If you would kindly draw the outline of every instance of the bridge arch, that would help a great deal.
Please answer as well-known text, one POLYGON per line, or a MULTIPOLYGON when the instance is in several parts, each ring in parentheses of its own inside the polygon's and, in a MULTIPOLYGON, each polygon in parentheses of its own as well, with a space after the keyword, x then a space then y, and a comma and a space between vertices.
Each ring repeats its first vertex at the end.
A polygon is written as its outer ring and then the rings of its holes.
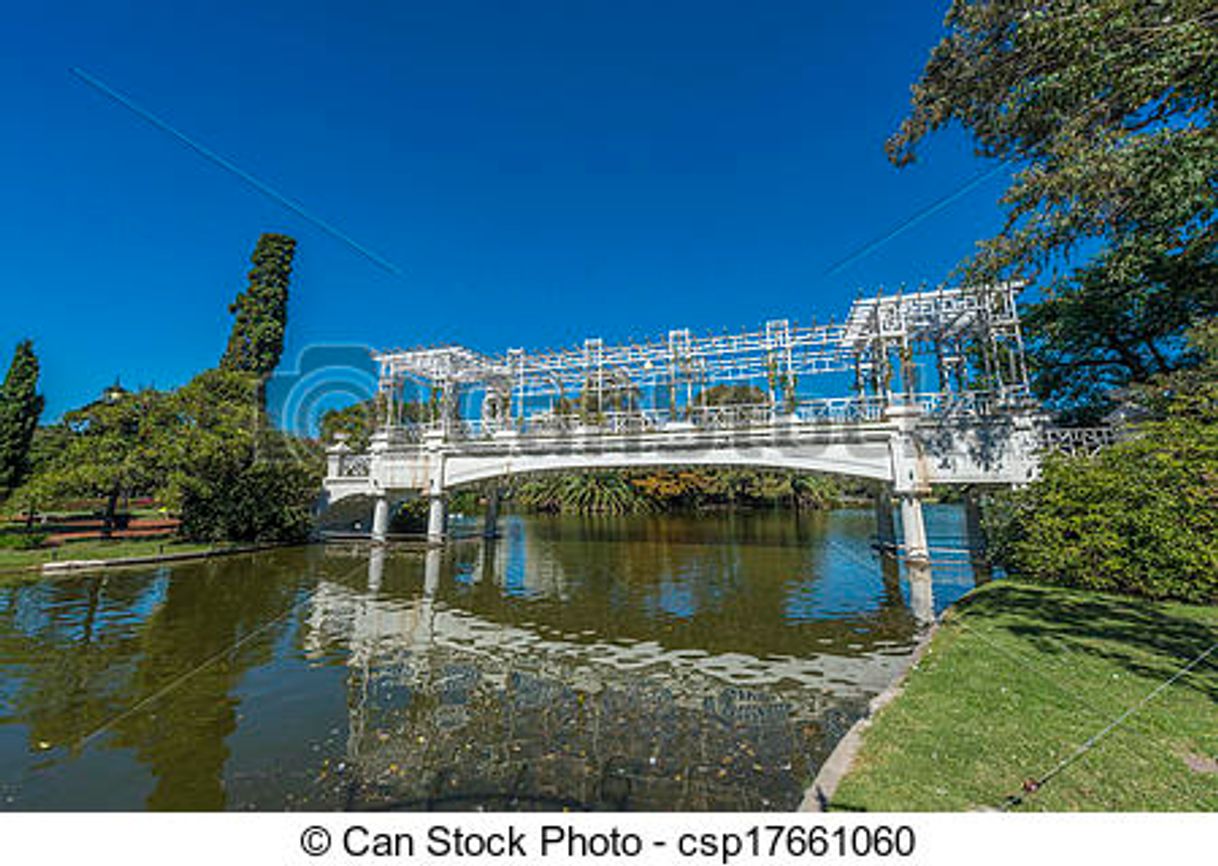
POLYGON ((509 465, 496 461, 467 461, 459 457, 448 458, 444 474, 444 489, 453 489, 500 479, 506 480, 515 476, 573 472, 594 472, 624 470, 659 470, 691 467, 704 468, 745 468, 763 470, 792 471, 809 474, 841 476, 879 482, 891 482, 891 462, 886 447, 870 460, 845 460, 829 455, 803 454, 744 454, 729 452, 709 452, 664 459, 621 452, 595 455, 551 455, 534 457, 514 457, 509 465))

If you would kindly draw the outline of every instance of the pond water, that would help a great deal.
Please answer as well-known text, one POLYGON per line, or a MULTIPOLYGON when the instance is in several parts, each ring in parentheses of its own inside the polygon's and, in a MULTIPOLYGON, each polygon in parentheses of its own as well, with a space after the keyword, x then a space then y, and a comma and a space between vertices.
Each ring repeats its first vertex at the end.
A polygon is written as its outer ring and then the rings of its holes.
POLYGON ((947 557, 933 567, 933 600, 915 591, 912 611, 908 576, 873 553, 871 513, 852 510, 796 515, 787 512, 606 518, 504 517, 500 539, 457 541, 440 550, 327 545, 75 577, 0 589, 0 809, 791 809, 837 740, 903 666, 928 611, 951 603, 974 584, 968 560, 945 551, 961 547, 962 517, 954 506, 927 509, 931 545, 947 557))

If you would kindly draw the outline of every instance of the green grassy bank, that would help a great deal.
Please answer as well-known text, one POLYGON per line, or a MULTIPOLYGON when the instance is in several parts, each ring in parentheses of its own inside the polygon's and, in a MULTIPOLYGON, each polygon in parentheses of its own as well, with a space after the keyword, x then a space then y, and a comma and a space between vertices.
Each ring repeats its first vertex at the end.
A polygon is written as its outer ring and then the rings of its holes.
POLYGON ((105 560, 132 557, 155 556, 159 554, 180 554, 206 551, 217 545, 169 540, 162 538, 145 539, 121 539, 108 541, 96 540, 70 542, 54 548, 46 547, 30 550, 0 549, 0 584, 23 579, 22 575, 37 574, 36 570, 32 572, 23 570, 36 569, 48 561, 87 560, 105 560))
POLYGON ((1026 779, 1040 779, 1128 709, 1218 641, 1218 608, 1147 602, 1127 598, 1002 581, 975 591, 948 614, 919 665, 910 674, 903 693, 880 713, 864 735, 861 751, 832 799, 832 808, 842 810, 962 810, 1002 806, 1009 795, 1023 795, 1016 810, 1218 810, 1218 649, 1031 794, 1022 791, 1026 779))

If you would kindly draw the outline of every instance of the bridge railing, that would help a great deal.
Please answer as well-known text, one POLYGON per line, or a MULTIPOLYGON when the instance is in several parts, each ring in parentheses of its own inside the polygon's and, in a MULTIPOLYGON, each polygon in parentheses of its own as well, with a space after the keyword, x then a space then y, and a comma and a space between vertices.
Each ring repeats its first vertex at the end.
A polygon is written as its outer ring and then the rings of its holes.
POLYGON ((344 454, 338 460, 338 477, 366 477, 370 474, 371 464, 371 458, 369 454, 344 454))
POLYGON ((793 414, 799 421, 821 424, 873 422, 882 420, 885 406, 881 398, 873 396, 862 397, 818 398, 799 401, 793 414))
POLYGON ((585 435, 634 435, 677 429, 720 430, 745 430, 758 427, 800 425, 839 425, 882 422, 886 409, 910 400, 928 417, 980 416, 999 414, 1022 405, 1020 395, 1004 395, 985 392, 957 393, 925 392, 909 398, 898 396, 885 400, 877 395, 804 398, 789 409, 768 402, 681 407, 676 410, 649 408, 607 411, 598 413, 540 411, 523 418, 497 418, 463 419, 396 427, 390 433, 390 446, 417 442, 424 433, 441 433, 446 440, 466 441, 489 440, 502 433, 531 437, 585 435))
POLYGON ((1045 427, 1040 431, 1039 440, 1040 449, 1044 452, 1067 454, 1073 456, 1094 456, 1103 448, 1125 440, 1129 437, 1129 432, 1124 428, 1109 426, 1105 427, 1071 428, 1045 427))

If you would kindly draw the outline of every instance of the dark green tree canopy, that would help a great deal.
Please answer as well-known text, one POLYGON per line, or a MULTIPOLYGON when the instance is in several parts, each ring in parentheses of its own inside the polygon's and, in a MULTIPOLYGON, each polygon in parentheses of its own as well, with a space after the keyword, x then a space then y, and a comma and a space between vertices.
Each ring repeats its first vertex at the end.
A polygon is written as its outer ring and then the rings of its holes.
POLYGON ((979 154, 1008 161, 1019 170, 1002 200, 1009 218, 999 235, 983 241, 964 269, 978 283, 1005 277, 1038 279, 1049 265, 1057 271, 1043 286, 1046 301, 1035 309, 1028 328, 1041 395, 1062 403, 1095 404, 1106 387, 1135 383, 1194 361, 1197 356, 1180 352, 1186 328, 1218 312, 1216 239, 1218 235, 1218 9, 1211 0, 953 0, 946 19, 947 34, 936 47, 913 91, 911 111, 887 147, 895 165, 910 163, 926 135, 955 123, 973 135, 979 154))
POLYGON ((917 146, 926 135, 955 121, 973 134, 980 154, 1012 161, 1023 168, 1003 200, 1009 207, 1009 224, 1000 236, 984 243, 976 263, 982 273, 994 274, 1013 267, 1027 270, 1086 238, 1103 238, 1111 250, 1110 264, 1143 259, 1148 252, 1212 250, 1215 240, 1215 209, 1218 204, 1218 137, 1214 125, 1218 96, 1218 11, 1211 0, 1067 0, 1048 4, 1034 0, 954 0, 947 15, 948 34, 934 49, 920 81, 914 87, 911 113, 888 144, 890 158, 900 166, 914 159, 917 146))
POLYGON ((267 233, 261 236, 251 257, 253 267, 248 275, 249 287, 238 295, 230 310, 235 316, 227 347, 220 363, 221 369, 251 373, 261 378, 269 376, 275 369, 282 353, 287 321, 288 290, 296 242, 293 238, 280 234, 267 233))
POLYGON ((1093 421, 1109 406, 1113 394, 1123 394, 1127 387, 1196 363, 1200 356, 1195 346, 1189 346, 1183 336, 1190 327, 1211 317, 1218 308, 1218 261, 1196 262, 1186 255, 1164 257, 1127 281, 1107 267, 1103 256, 1095 265, 1078 270, 1071 284, 1054 293, 1048 301, 1029 306, 1023 322, 1033 338, 1032 351, 1036 387, 1041 397, 1066 416, 1082 422, 1093 421))
POLYGON ((44 399, 37 391, 39 363, 30 340, 25 340, 17 345, 9 368, 0 390, 0 501, 23 481, 28 471, 28 458, 30 447, 44 404, 44 399))

